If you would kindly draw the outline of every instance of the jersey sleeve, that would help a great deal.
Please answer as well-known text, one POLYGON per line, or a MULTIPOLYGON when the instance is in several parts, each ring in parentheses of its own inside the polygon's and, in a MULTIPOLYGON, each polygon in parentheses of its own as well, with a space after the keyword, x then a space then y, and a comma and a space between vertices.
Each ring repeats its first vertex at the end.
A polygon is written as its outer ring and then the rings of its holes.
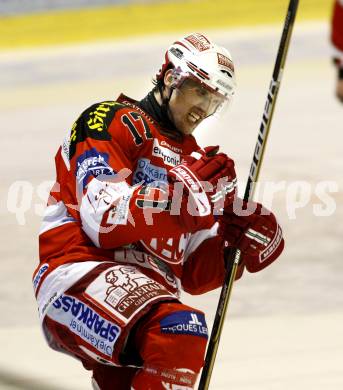
MULTIPOLYGON (((186 261, 183 267, 181 282, 183 290, 192 295, 199 295, 215 289, 223 285, 226 270, 225 266, 224 249, 223 239, 217 234, 218 224, 216 223, 209 229, 204 229, 199 231, 192 235, 188 248, 187 247, 186 261)), ((237 280, 243 275, 244 265, 239 265, 235 280, 237 280)))
POLYGON ((139 240, 154 237, 177 236, 196 227, 185 226, 179 213, 172 213, 170 209, 169 188, 167 183, 155 183, 147 185, 138 183, 132 186, 132 179, 135 162, 138 156, 142 155, 153 139, 148 122, 140 113, 116 102, 104 102, 88 108, 73 125, 70 138, 62 145, 59 165, 64 164, 64 172, 61 179, 64 184, 61 188, 62 196, 71 215, 79 220, 84 231, 96 246, 106 249, 113 249, 139 240))

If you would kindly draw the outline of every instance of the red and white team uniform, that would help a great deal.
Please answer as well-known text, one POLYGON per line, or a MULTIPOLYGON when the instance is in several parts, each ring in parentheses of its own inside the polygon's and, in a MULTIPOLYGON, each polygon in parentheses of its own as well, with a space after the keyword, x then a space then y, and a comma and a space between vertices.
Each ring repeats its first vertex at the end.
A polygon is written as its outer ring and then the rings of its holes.
MULTIPOLYGON (((92 369, 95 389, 172 390, 193 390, 196 377, 202 367, 208 333, 204 313, 180 303, 181 290, 193 294, 201 294, 221 286, 225 272, 224 245, 239 247, 246 256, 240 268, 255 272, 269 265, 283 250, 282 232, 273 215, 236 216, 232 208, 235 177, 232 160, 222 153, 210 156, 215 147, 201 152, 193 136, 181 134, 165 116, 152 91, 139 103, 121 94, 118 100, 101 102, 86 109, 76 121, 56 154, 56 182, 51 191, 40 234, 40 263, 32 277, 42 325, 48 344, 54 349, 79 358, 87 369, 92 369), (213 189, 214 197, 201 190, 199 178, 211 184, 224 176, 233 179, 226 186, 213 189), (210 203, 223 199, 224 213, 216 220, 210 203), (181 178, 190 193, 177 191, 176 178, 181 178), (190 155, 194 152, 202 158, 197 159, 190 155), (194 203, 200 212, 194 214, 194 203)), ((218 91, 230 95, 233 67, 225 51, 217 49, 202 34, 192 34, 170 48, 169 53, 175 64, 179 63, 174 79, 181 85, 185 66, 218 91), (197 56, 205 58, 204 67, 210 67, 207 52, 217 71, 211 74, 196 66, 197 56), (194 60, 182 62, 185 49, 194 60)), ((192 114, 195 121, 200 114, 198 110, 192 114)), ((216 105, 212 94, 208 104, 216 105)), ((194 80, 185 85, 193 89, 194 80)), ((204 99, 201 93, 196 99, 204 99)))
POLYGON ((332 23, 331 40, 334 47, 334 57, 337 64, 341 68, 343 68, 343 0, 336 0, 334 6, 333 16, 332 23))
POLYGON ((189 232, 190 227, 182 225, 179 215, 161 211, 165 200, 155 200, 155 210, 146 212, 146 191, 164 193, 158 187, 161 183, 166 182, 167 172, 173 167, 181 162, 181 156, 190 154, 199 148, 193 136, 187 136, 180 142, 171 139, 161 133, 153 119, 130 100, 122 95, 117 101, 102 102, 87 109, 74 124, 70 137, 66 139, 56 155, 57 180, 51 194, 40 234, 40 257, 48 266, 38 282, 42 282, 55 268, 65 264, 92 260, 103 261, 122 261, 142 264, 160 274, 159 278, 163 279, 168 270, 176 277, 172 281, 167 278, 163 283, 168 290, 178 294, 180 286, 187 292, 200 294, 221 286, 223 265, 212 262, 209 269, 201 267, 201 260, 207 261, 208 253, 204 253, 204 247, 199 252, 199 245, 206 240, 206 247, 212 255, 222 256, 221 240, 217 233, 217 225, 213 218, 203 226, 193 225, 194 234, 189 232), (135 251, 149 255, 156 260, 161 267, 151 264, 147 256, 134 256, 135 251), (197 252, 196 262, 191 260, 197 252), (98 176, 107 179, 97 181, 98 176), (163 270, 162 261, 167 268, 163 270), (156 185, 145 186, 152 182, 156 185), (115 178, 113 182, 109 181, 111 177, 115 178), (189 267, 192 272, 185 272, 189 267))
POLYGON ((181 162, 181 156, 190 154, 199 148, 193 136, 186 136, 179 142, 166 136, 153 119, 128 98, 121 96, 116 102, 108 101, 93 105, 81 115, 56 155, 56 167, 57 179, 51 194, 40 234, 40 255, 41 263, 35 273, 34 280, 40 315, 47 339, 53 348, 68 350, 59 334, 66 328, 64 337, 74 337, 78 346, 68 351, 86 360, 92 358, 109 364, 122 365, 119 356, 126 341, 129 330, 158 301, 170 301, 176 306, 174 318, 165 318, 165 334, 195 334, 202 342, 201 348, 205 348, 207 330, 203 314, 178 303, 180 288, 192 294, 199 294, 219 287, 223 282, 224 268, 222 239, 217 233, 218 224, 211 217, 204 226, 192 225, 193 232, 180 223, 180 217, 158 209, 160 200, 155 201, 156 213, 147 213, 143 202, 146 191, 162 192, 157 185, 166 181, 167 173, 170 169, 181 162), (191 331, 172 330, 178 321, 183 321, 191 331), (72 286, 78 281, 76 292, 72 286), (147 187, 153 181, 156 186, 147 187), (117 179, 121 175, 126 178, 117 179))

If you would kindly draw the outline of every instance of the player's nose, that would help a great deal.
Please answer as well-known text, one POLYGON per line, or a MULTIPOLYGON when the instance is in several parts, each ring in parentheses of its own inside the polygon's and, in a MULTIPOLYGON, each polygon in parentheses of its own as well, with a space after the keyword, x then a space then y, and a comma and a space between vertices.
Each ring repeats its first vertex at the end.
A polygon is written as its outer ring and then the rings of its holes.
POLYGON ((207 117, 207 116, 212 114, 214 109, 215 109, 215 103, 212 97, 213 96, 206 96, 206 98, 202 99, 202 100, 199 105, 199 107, 203 113, 203 118, 207 117))

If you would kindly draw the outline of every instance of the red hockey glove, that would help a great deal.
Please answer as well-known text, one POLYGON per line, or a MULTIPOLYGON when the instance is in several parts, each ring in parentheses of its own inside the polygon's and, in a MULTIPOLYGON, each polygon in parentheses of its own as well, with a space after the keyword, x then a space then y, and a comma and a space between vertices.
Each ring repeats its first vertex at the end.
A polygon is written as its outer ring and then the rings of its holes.
POLYGON ((263 269, 277 259, 283 250, 284 246, 284 241, 281 228, 278 224, 273 213, 268 210, 258 203, 252 202, 246 202, 236 197, 235 203, 225 208, 223 215, 219 217, 219 233, 224 239, 228 246, 240 249, 242 253, 242 261, 249 272, 257 272, 263 269), (250 215, 239 215, 244 213, 250 215))
POLYGON ((211 214, 213 208, 221 208, 232 203, 234 198, 237 180, 234 168, 234 162, 227 156, 223 153, 217 153, 219 146, 211 146, 193 153, 189 156, 184 156, 181 164, 173 168, 169 172, 169 178, 170 182, 174 183, 178 181, 184 184, 191 199, 196 209, 195 212, 200 216, 205 216, 211 214))

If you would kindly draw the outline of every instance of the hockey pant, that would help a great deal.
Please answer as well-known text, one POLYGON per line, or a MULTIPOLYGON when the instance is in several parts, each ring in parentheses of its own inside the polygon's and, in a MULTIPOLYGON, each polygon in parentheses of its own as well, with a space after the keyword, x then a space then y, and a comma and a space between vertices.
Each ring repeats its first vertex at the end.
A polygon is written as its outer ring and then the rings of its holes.
MULTIPOLYGON (((192 321, 197 324, 201 322, 202 314, 185 305, 175 302, 170 303, 160 303, 140 321, 134 333, 134 343, 143 362, 143 367, 138 369, 130 367, 111 367, 97 364, 93 369, 93 380, 95 384, 94 389, 109 390, 119 389, 126 390, 193 390, 197 375, 202 367, 206 344, 206 337, 191 335, 192 334, 166 333, 161 332, 161 324, 168 323, 170 319, 173 323, 174 329, 180 329, 184 324, 181 319, 189 313, 191 326, 196 327, 201 325, 193 325, 192 321), (181 312, 181 317, 179 323, 176 322, 181 312)), ((203 326, 204 335, 207 331, 203 326)))
POLYGON ((48 312, 44 320, 44 332, 50 340, 49 344, 55 349, 71 354, 81 360, 86 369, 93 370, 93 385, 95 389, 106 390, 189 390, 193 389, 198 374, 203 366, 207 337, 207 329, 203 313, 175 300, 157 302, 139 319, 127 325, 129 332, 106 310, 100 306, 94 304, 84 292, 85 285, 91 282, 88 278, 88 283, 77 284, 66 292, 61 300, 54 304, 53 310, 48 312), (94 318, 101 324, 102 328, 97 330, 94 318), (116 329, 121 330, 120 334, 116 340, 116 329), (81 322, 82 317, 86 320, 81 322), (102 337, 100 341, 99 333, 102 337))

